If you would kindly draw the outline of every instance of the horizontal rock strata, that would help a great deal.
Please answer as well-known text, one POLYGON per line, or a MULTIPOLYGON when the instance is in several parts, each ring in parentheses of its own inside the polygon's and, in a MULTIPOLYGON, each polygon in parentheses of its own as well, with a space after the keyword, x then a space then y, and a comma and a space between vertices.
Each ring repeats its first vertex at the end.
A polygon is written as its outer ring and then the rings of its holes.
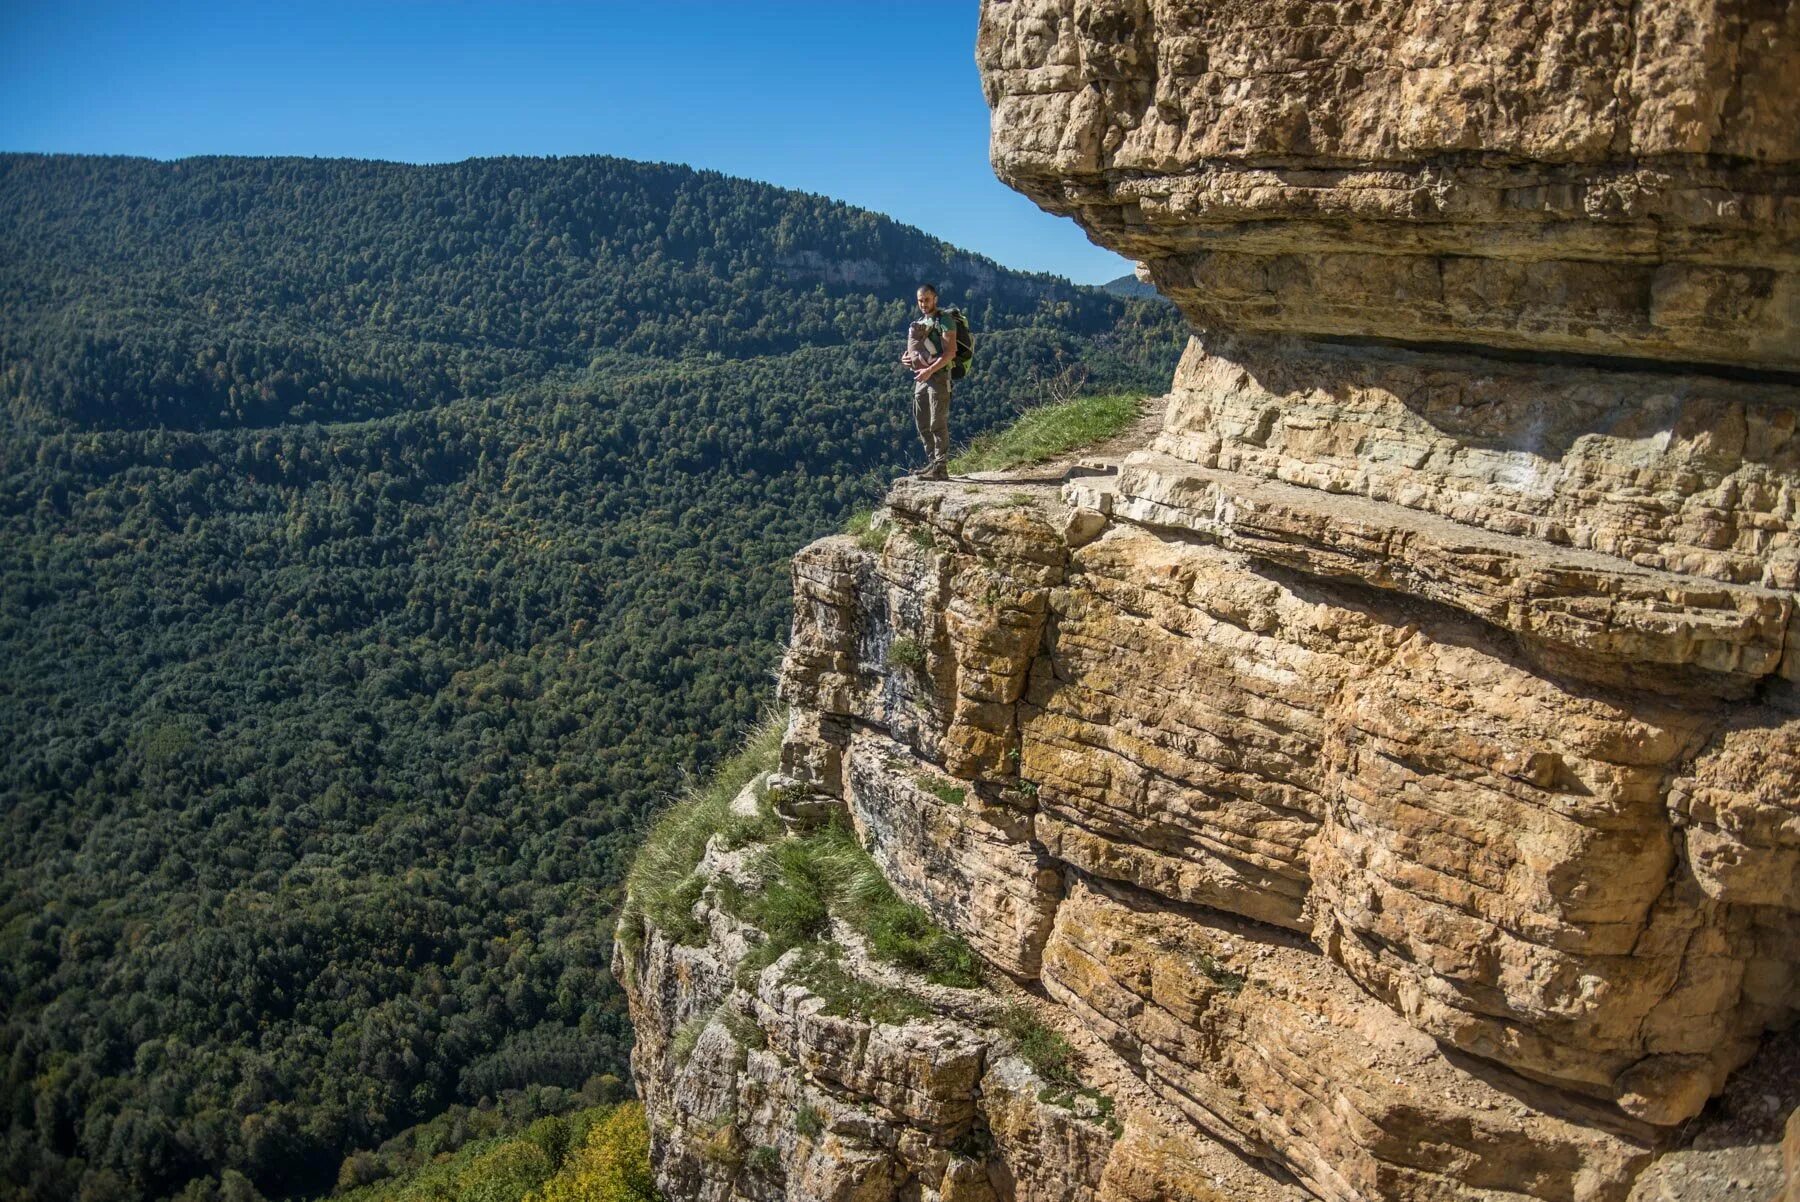
POLYGON ((985 803, 979 793, 907 756, 884 739, 858 738, 849 748, 845 798, 859 834, 890 883, 951 930, 964 933, 985 960, 1019 979, 1036 979, 1040 956, 1061 891, 1060 868, 1031 841, 1028 827, 1014 810, 985 803))
MULTIPOLYGON (((1046 1113, 1013 1138, 991 1064, 957 1071, 953 1085, 910 1082, 907 1058, 845 1018, 810 1019, 805 988, 759 986, 748 1003, 769 1048, 817 1088, 876 1107, 933 1148, 980 1129, 994 1197, 1051 1197, 1033 1165, 1081 1166, 1082 1197, 1125 1199, 1175 1187, 1171 1160, 1263 1165, 1270 1189, 1289 1178, 1314 1197, 1621 1199, 1660 1146, 1794 1008, 1800 913, 1785 889, 1799 723, 1788 701, 1719 706, 1744 683, 1715 665, 1662 663, 1681 639, 1652 623, 1553 674, 1530 643, 1530 596, 1490 608, 1431 593, 1417 555, 1379 579, 1238 535, 1239 511, 1190 503, 1193 479, 1235 499, 1330 504, 1331 494, 1145 453, 1115 476, 1044 487, 898 484, 871 540, 826 539, 795 556, 796 620, 780 691, 794 709, 782 760, 795 788, 842 809, 892 885, 1013 979, 1038 983, 1163 1112, 1128 1111, 1116 1141, 1046 1113), (1621 669, 1602 685, 1588 671, 1601 650, 1621 669), (1670 673, 1651 687, 1625 687, 1647 670, 1670 673)), ((1778 666, 1787 594, 1673 574, 1654 620, 1700 624, 1724 596, 1777 606, 1760 688, 1791 696, 1778 666)), ((876 1198, 929 1170, 888 1148, 876 1198)), ((939 1028, 931 1057, 949 1073, 958 1036, 939 1028)), ((1630 583, 1657 572, 1609 558, 1606 570, 1630 583)), ((655 996, 668 973, 647 962, 637 992, 655 996)), ((1399 525, 1419 510, 1359 498, 1399 525)), ((725 970, 686 967, 691 982, 718 982, 725 970)))
MULTIPOLYGON (((1394 1039, 1441 1049, 1441 1072, 1508 1084, 1537 1132, 1555 1127, 1567 1181, 1520 1185, 1519 1196, 1615 1196, 1649 1155, 1653 1127, 1690 1116, 1794 1005, 1794 909, 1766 885, 1734 894, 1718 874, 1782 880, 1787 790, 1759 768, 1797 747, 1790 719, 1747 708, 1740 729, 1720 729, 1716 697, 1731 672, 1671 670, 1667 648, 1694 645, 1714 606, 1739 591, 1766 647, 1756 679, 1776 684, 1792 597, 1760 586, 1725 586, 1670 574, 1652 604, 1653 569, 1570 551, 1593 579, 1636 582, 1649 628, 1630 638, 1599 621, 1568 676, 1547 673, 1528 594, 1509 606, 1456 605, 1418 584, 1432 568, 1407 555, 1381 580, 1239 536, 1243 510, 1175 503, 1196 478, 1222 496, 1330 506, 1330 494, 1150 455, 1133 456, 1114 480, 1072 482, 1067 498, 1099 516, 1103 532, 1085 537, 1052 498, 998 487, 896 487, 881 551, 829 539, 796 557, 796 581, 853 580, 867 610, 842 601, 798 612, 782 693, 803 712, 788 740, 794 761, 839 759, 858 828, 896 886, 1017 977, 1033 975, 1140 1068, 1151 1053, 1105 1024, 1070 965, 1074 898, 1115 890, 1175 934, 1211 913, 1262 955, 1307 968, 1322 1010, 1357 1014, 1362 1040, 1378 1011, 1394 1039), (956 749, 986 741, 1018 751, 955 774, 956 749), (898 629, 924 651, 917 665, 887 658, 898 629), (1008 683, 972 707, 966 681, 1008 683), (1583 679, 1610 655, 1609 686, 1583 679), (954 780, 967 795, 956 805, 937 797, 954 780)), ((1496 1153, 1465 1150, 1458 1169, 1408 1161, 1407 1141, 1439 1145, 1428 1106, 1411 1134, 1376 1140, 1291 1126, 1295 1095, 1251 1096, 1235 1111, 1172 1088, 1199 1132, 1282 1166, 1323 1197, 1454 1196, 1450 1183, 1496 1153)), ((1192 1010, 1187 1028, 1170 1027, 1167 1048, 1218 1049, 1218 1014, 1192 1010)), ((1391 525, 1418 515, 1407 507, 1361 500, 1391 525)), ((1244 1085, 1188 1084, 1197 1093, 1238 1096, 1244 1085)), ((1463 527, 1478 548, 1504 539, 1463 527)), ((1527 1149, 1541 1136, 1504 1128, 1527 1149)), ((1600 584, 1581 603, 1609 604, 1600 584)))
POLYGON ((1800 497, 1800 406, 1795 389, 1694 375, 1568 367, 1210 333, 1191 342, 1178 369, 1157 450, 1192 464, 1333 494, 1355 495, 1450 519, 1457 524, 1560 548, 1595 551, 1649 569, 1792 592, 1800 583, 1800 497))
POLYGON ((1046 956, 1046 988, 1129 1058, 1152 1084, 1190 1115, 1195 1125, 1255 1155, 1281 1159, 1321 1198, 1457 1197, 1478 1190, 1495 1197, 1594 1198, 1623 1196, 1618 1184, 1649 1158, 1645 1142, 1592 1123, 1592 1114, 1557 1112, 1564 1102, 1490 1069, 1450 1059, 1432 1040, 1359 991, 1306 946, 1218 915, 1197 917, 1121 891, 1076 880, 1061 910, 1046 956))
POLYGON ((993 162, 1000 177, 1050 211, 1071 216, 1097 241, 1144 263, 1149 278, 1201 328, 1361 336, 1794 369, 1800 365, 1800 207, 1794 167, 1800 140, 1784 102, 1800 88, 1800 19, 1789 4, 1696 5, 1680 0, 1565 6, 1494 0, 1448 8, 1421 0, 1356 5, 1327 0, 1275 9, 1247 2, 986 0, 976 49, 993 118, 993 162))
POLYGON ((725 914, 724 889, 758 889, 754 846, 727 852, 716 839, 698 868, 701 939, 687 945, 653 926, 615 951, 615 970, 627 983, 637 1037, 632 1066, 653 1125, 656 1178, 664 1196, 712 1202, 921 1199, 930 1202, 1066 1202, 1303 1202, 1304 1193, 1259 1171, 1231 1151, 1186 1129, 1173 1112, 1131 1111, 1121 1127, 1108 1095, 1049 1081, 1013 1052, 1015 1040, 997 1028, 1002 1002, 986 991, 936 987, 872 963, 854 934, 840 927, 832 935, 845 949, 835 969, 868 991, 898 993, 922 1005, 903 1019, 857 1015, 807 981, 802 951, 791 952, 758 971, 745 972, 744 959, 765 936, 725 914))

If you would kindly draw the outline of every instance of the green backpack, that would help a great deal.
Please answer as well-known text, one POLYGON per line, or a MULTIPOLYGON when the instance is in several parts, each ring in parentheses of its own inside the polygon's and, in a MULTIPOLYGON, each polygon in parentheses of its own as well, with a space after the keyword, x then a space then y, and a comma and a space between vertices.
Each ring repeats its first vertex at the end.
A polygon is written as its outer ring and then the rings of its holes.
POLYGON ((950 308, 944 311, 954 321, 956 344, 956 353, 951 370, 951 380, 959 380, 965 377, 970 369, 975 344, 975 340, 967 318, 959 308, 950 308))

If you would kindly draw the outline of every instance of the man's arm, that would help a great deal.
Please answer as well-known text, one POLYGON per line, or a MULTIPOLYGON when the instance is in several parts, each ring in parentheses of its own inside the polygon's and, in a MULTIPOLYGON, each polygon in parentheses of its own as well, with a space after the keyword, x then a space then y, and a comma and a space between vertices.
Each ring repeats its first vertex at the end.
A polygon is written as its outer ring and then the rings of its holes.
POLYGON ((926 380, 954 361, 956 349, 956 332, 953 322, 945 328, 943 335, 943 349, 941 355, 916 373, 915 378, 920 381, 926 380))

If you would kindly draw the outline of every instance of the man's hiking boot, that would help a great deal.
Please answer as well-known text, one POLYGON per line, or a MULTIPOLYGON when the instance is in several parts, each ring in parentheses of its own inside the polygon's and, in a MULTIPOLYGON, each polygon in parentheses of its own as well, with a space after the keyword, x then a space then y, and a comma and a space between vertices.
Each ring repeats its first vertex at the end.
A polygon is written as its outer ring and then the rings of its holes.
POLYGON ((950 478, 946 466, 942 460, 935 460, 917 475, 919 479, 929 481, 946 481, 950 478))

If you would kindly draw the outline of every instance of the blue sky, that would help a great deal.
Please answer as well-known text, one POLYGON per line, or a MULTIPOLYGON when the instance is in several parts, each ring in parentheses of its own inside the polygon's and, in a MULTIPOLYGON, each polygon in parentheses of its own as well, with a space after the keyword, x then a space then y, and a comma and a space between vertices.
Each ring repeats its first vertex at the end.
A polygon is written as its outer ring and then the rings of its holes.
POLYGON ((820 193, 880 211, 1010 266, 1096 284, 1129 272, 1130 263, 1090 243, 1072 222, 1046 215, 994 179, 987 157, 987 112, 973 59, 977 0, 737 2, 430 2, 418 0, 81 3, 0 0, 0 150, 134 154, 169 159, 196 154, 319 155, 440 163, 474 156, 606 154, 687 164, 820 193))

